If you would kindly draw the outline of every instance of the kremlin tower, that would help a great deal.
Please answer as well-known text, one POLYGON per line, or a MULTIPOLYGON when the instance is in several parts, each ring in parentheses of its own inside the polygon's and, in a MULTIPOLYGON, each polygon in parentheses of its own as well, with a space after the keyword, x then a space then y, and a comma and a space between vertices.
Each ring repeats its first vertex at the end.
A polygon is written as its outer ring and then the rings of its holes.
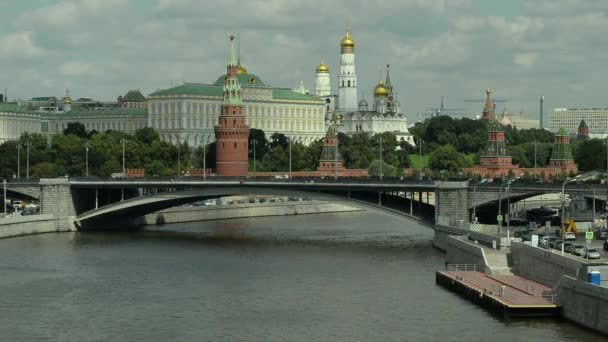
POLYGON ((489 120, 495 119, 494 118, 495 111, 490 97, 491 92, 490 89, 487 89, 486 94, 487 95, 482 115, 482 119, 489 120))
POLYGON ((330 74, 329 68, 327 64, 322 60, 320 64, 316 67, 315 90, 315 95, 319 97, 328 97, 331 95, 330 74))
POLYGON ((350 32, 347 30, 345 37, 341 40, 341 51, 340 72, 338 80, 338 110, 341 112, 356 111, 358 103, 357 98, 357 78, 355 66, 355 56, 354 52, 355 44, 350 36, 350 32))
POLYGON ((248 143, 249 127, 246 123, 242 102, 242 91, 237 76, 241 67, 235 53, 234 42, 234 36, 230 36, 230 53, 227 68, 227 73, 223 87, 223 99, 222 108, 218 123, 215 127, 216 147, 216 162, 217 174, 221 176, 247 176, 248 172, 248 143))

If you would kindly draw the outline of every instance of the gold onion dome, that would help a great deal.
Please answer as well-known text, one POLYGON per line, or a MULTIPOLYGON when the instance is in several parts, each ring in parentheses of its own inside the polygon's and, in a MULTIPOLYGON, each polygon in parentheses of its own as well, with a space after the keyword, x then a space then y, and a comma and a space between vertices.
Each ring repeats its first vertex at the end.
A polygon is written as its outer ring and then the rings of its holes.
POLYGON ((341 44, 340 44, 343 51, 348 50, 352 51, 353 49, 354 51, 355 44, 350 35, 349 31, 347 31, 345 37, 341 40, 341 44))
POLYGON ((389 91, 388 88, 385 87, 382 81, 379 81, 375 88, 373 93, 374 95, 374 97, 386 97, 389 95, 389 91))
POLYGON ((316 72, 319 73, 329 73, 329 68, 327 64, 322 60, 320 64, 316 67, 316 72))
POLYGON ((248 74, 248 70, 241 65, 240 60, 237 65, 237 74, 248 74))
POLYGON ((72 102, 71 98, 69 97, 64 97, 63 101, 65 105, 66 104, 71 104, 72 102))

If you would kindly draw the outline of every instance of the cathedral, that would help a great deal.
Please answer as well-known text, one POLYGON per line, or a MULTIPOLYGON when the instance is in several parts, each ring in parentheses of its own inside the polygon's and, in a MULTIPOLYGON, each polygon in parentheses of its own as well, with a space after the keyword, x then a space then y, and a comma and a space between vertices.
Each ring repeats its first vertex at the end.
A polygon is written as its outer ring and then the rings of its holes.
POLYGON ((358 102, 357 93, 357 79, 355 59, 355 43, 348 30, 340 43, 340 68, 337 81, 338 89, 338 94, 332 94, 331 79, 329 67, 323 60, 316 68, 315 87, 315 95, 323 99, 326 113, 326 121, 331 120, 331 113, 335 112, 341 118, 339 127, 339 131, 346 134, 354 134, 362 132, 367 132, 371 134, 390 132, 394 134, 399 142, 407 142, 413 146, 415 141, 407 128, 407 120, 405 115, 401 113, 400 106, 390 79, 389 65, 387 65, 385 81, 379 80, 373 91, 373 101, 371 107, 368 102, 362 99, 358 102))

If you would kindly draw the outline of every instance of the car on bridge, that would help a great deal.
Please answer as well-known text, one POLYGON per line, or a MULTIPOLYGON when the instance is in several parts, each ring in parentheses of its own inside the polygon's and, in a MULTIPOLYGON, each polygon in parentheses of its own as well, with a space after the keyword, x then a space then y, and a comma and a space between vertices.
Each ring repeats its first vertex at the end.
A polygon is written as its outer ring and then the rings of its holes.
POLYGON ((600 254, 599 251, 593 248, 584 248, 582 253, 581 256, 581 257, 589 259, 598 259, 600 258, 600 254))

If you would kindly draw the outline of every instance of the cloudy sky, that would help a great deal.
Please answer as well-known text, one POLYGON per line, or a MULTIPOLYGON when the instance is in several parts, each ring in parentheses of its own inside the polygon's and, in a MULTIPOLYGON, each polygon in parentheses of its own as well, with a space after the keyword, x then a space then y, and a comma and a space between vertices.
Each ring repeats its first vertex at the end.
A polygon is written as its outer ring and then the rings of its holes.
POLYGON ((228 34, 237 33, 241 36, 241 59, 245 67, 273 86, 296 87, 302 79, 312 91, 314 83, 314 70, 321 58, 325 56, 334 77, 339 65, 339 42, 349 24, 356 45, 359 91, 367 101, 384 65, 391 64, 391 76, 403 108, 411 120, 416 119, 416 113, 439 105, 440 96, 446 96, 446 106, 481 109, 482 104, 463 103, 464 98, 483 98, 485 88, 491 88, 497 97, 509 99, 507 108, 511 113, 523 110, 532 117, 538 117, 538 96, 545 95, 546 108, 584 106, 608 106, 605 83, 608 78, 606 38, 608 31, 608 0, 309 0, 305 1, 273 0, 0 0, 0 88, 7 88, 10 99, 50 95, 61 96, 68 87, 73 98, 84 97, 111 100, 131 89, 141 89, 145 94, 183 82, 213 82, 225 70, 228 34))

